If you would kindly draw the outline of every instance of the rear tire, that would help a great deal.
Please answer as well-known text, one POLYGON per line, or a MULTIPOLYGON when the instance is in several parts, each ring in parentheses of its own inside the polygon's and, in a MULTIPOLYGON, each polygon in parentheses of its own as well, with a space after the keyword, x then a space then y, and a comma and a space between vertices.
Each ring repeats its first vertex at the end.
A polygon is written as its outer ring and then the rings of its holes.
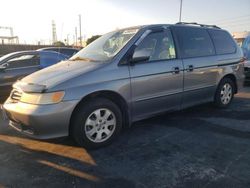
POLYGON ((74 114, 71 126, 70 134, 73 138, 79 145, 88 149, 93 149, 97 148, 102 147, 111 143, 119 134, 122 128, 122 114, 120 108, 116 104, 109 100, 104 98, 97 98, 91 100, 86 103, 83 103, 78 110, 74 114))
POLYGON ((214 101, 215 106, 219 107, 220 108, 224 108, 228 107, 231 103, 234 97, 235 92, 236 88, 235 83, 229 78, 223 78, 220 83, 216 91, 214 101))

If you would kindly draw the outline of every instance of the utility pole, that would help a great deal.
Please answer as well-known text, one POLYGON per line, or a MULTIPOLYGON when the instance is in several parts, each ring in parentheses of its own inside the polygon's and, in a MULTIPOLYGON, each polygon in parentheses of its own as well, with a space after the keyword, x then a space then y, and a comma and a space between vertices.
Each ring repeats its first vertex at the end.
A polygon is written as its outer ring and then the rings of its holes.
POLYGON ((57 40, 56 27, 55 21, 53 19, 52 22, 52 43, 55 43, 57 40))
POLYGON ((79 13, 79 33, 80 37, 79 35, 80 42, 80 46, 82 46, 82 39, 81 26, 81 15, 79 13))
POLYGON ((67 34, 67 44, 69 47, 69 35, 71 34, 67 34))
POLYGON ((180 9, 179 18, 179 22, 181 22, 182 18, 182 0, 180 0, 180 9))
POLYGON ((75 32, 76 42, 76 46, 79 46, 77 45, 78 41, 78 37, 77 32, 77 27, 75 27, 75 32))

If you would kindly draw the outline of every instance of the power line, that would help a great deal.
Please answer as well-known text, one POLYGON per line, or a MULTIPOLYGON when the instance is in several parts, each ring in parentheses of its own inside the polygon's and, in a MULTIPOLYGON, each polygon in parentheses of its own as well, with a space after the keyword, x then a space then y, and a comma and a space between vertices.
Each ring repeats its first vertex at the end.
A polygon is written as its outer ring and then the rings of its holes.
POLYGON ((243 15, 235 17, 231 17, 217 20, 206 20, 202 22, 214 22, 212 23, 218 22, 216 23, 229 20, 233 20, 238 19, 244 17, 249 17, 250 19, 250 14, 245 14, 247 15, 243 15))
POLYGON ((222 26, 225 27, 231 27, 244 26, 247 28, 248 27, 250 27, 249 25, 245 23, 241 23, 241 24, 228 25, 222 26))
POLYGON ((246 21, 250 21, 250 16, 249 18, 245 17, 247 18, 240 18, 242 19, 228 21, 222 22, 215 22, 218 24, 225 24, 230 23, 228 24, 233 23, 242 22, 246 21))
POLYGON ((236 23, 220 24, 216 24, 224 27, 225 26, 232 26, 237 25, 235 26, 240 25, 247 25, 245 26, 250 25, 250 19, 249 21, 236 23))

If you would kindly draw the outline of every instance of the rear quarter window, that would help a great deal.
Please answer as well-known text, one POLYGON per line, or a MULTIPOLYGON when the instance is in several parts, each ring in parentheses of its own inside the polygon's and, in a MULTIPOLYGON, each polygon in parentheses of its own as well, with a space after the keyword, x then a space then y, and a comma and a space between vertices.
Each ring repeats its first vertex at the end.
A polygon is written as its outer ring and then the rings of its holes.
POLYGON ((220 55, 227 54, 235 53, 236 51, 236 47, 235 43, 233 39, 228 32, 221 30, 209 30, 209 32, 213 41, 215 46, 216 54, 220 55))
POLYGON ((77 51, 76 50, 66 49, 61 49, 59 52, 66 55, 70 57, 77 53, 77 51))
POLYGON ((181 51, 181 54, 183 58, 200 57, 206 56, 215 55, 215 52, 213 44, 211 39, 207 30, 202 28, 184 27, 175 27, 174 30, 177 36, 179 43, 181 51))

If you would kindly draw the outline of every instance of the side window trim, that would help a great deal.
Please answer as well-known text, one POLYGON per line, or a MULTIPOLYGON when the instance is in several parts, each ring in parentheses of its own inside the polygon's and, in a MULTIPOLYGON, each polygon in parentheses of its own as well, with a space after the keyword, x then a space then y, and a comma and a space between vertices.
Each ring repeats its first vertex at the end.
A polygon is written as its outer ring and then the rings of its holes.
POLYGON ((216 51, 216 48, 215 43, 211 35, 211 34, 207 28, 206 30, 209 36, 213 46, 215 55, 218 55, 216 51))
POLYGON ((162 59, 165 60, 172 60, 177 59, 176 50, 176 46, 174 38, 172 33, 170 29, 169 28, 165 28, 164 31, 164 32, 166 35, 166 36, 170 37, 173 45, 173 48, 175 57, 174 58, 162 59))
POLYGON ((176 60, 177 59, 181 59, 182 57, 181 56, 181 52, 179 44, 178 38, 175 32, 174 31, 173 27, 168 27, 170 28, 167 28, 171 34, 173 41, 175 49, 176 60))

